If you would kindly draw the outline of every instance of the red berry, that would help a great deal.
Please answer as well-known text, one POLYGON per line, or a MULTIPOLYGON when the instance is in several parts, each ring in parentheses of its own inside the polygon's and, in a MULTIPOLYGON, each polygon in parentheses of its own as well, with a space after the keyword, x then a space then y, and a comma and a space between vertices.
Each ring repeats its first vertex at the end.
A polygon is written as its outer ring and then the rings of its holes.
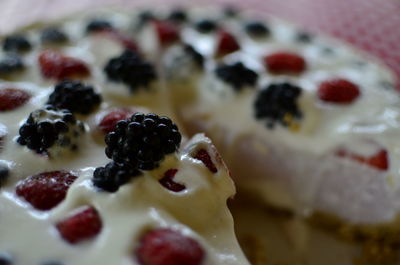
POLYGON ((30 99, 31 95, 25 91, 20 89, 12 88, 7 88, 3 89, 0 89, 0 112, 8 111, 13 110, 23 105, 24 104, 30 99))
POLYGON ((49 78, 54 78, 59 80, 67 78, 71 78, 75 76, 83 77, 87 77, 90 73, 89 69, 84 62, 78 59, 66 56, 56 51, 51 50, 47 50, 42 52, 38 58, 42 73, 44 77, 49 78))
POLYGON ((323 101, 334 103, 351 103, 360 95, 360 91, 357 85, 347 80, 343 79, 332 79, 334 80, 329 80, 321 83, 318 89, 317 96, 323 101))
POLYGON ((161 45, 164 46, 172 43, 180 39, 180 34, 178 26, 170 22, 166 21, 153 21, 153 22, 158 39, 161 45))
POLYGON ((294 53, 286 52, 278 52, 273 54, 269 55, 264 58, 264 62, 268 69, 268 71, 274 74, 299 74, 303 72, 306 68, 306 63, 304 59, 300 56, 294 53))
POLYGON ((197 154, 193 157, 203 162, 206 167, 213 173, 215 173, 218 171, 211 159, 210 155, 208 153, 205 149, 201 149, 196 153, 197 154))
POLYGON ((169 170, 165 172, 164 177, 159 180, 160 184, 169 190, 176 192, 179 192, 185 189, 186 188, 185 185, 178 183, 173 180, 174 177, 178 171, 178 169, 169 169, 169 170))
POLYGON ((223 55, 231 53, 236 51, 240 49, 240 46, 236 39, 232 34, 225 31, 220 31, 219 34, 217 48, 217 55, 223 55))
POLYGON ((149 232, 142 238, 140 246, 136 251, 137 258, 140 265, 200 265, 204 259, 205 253, 202 247, 193 239, 183 235, 180 233, 171 229, 161 228, 149 232))
POLYGON ((77 177, 69 172, 61 171, 53 171, 51 172, 46 172, 31 176, 27 178, 18 184, 16 190, 16 194, 21 197, 22 197, 32 205, 35 209, 42 210, 49 210, 58 205, 62 201, 63 201, 71 184, 75 181, 77 177))
POLYGON ((92 207, 86 207, 86 208, 58 223, 56 226, 59 232, 63 239, 72 244, 76 244, 82 241, 91 239, 100 233, 102 226, 102 222, 98 213, 97 210, 92 207))
POLYGON ((364 164, 366 164, 379 170, 386 171, 389 167, 388 154, 386 150, 382 149, 373 155, 369 157, 362 156, 358 154, 351 153, 345 150, 342 149, 337 152, 337 156, 343 157, 347 157, 364 164))
POLYGON ((101 120, 98 126, 104 133, 108 133, 115 130, 115 127, 118 121, 127 119, 128 118, 133 114, 136 112, 126 108, 120 108, 112 111, 105 115, 101 120))

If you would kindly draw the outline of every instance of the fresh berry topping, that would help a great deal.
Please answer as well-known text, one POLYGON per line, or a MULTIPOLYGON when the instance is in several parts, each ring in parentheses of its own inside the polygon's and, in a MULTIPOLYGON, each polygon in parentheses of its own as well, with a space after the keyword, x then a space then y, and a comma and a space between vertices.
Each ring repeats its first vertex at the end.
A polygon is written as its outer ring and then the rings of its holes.
POLYGON ((7 253, 0 253, 0 265, 13 265, 13 260, 11 256, 7 253))
POLYGON ((297 42, 304 43, 310 43, 312 41, 313 37, 313 35, 307 32, 299 32, 296 36, 295 38, 297 42))
POLYGON ((102 222, 97 210, 92 207, 85 207, 84 209, 65 219, 59 222, 56 226, 62 238, 68 242, 72 244, 76 244, 93 238, 98 235, 101 231, 102 227, 102 222))
POLYGON ((3 42, 3 48, 5 51, 22 52, 29 51, 32 47, 30 43, 26 37, 22 35, 18 34, 16 35, 10 36, 5 38, 3 42))
POLYGON ((14 54, 10 54, 0 61, 0 76, 7 76, 12 74, 18 72, 22 71, 25 67, 23 62, 21 58, 18 56, 14 54))
POLYGON ((188 44, 184 44, 183 47, 184 51, 189 57, 193 59, 200 68, 203 68, 204 62, 204 56, 194 49, 194 47, 188 44))
POLYGON ((22 106, 23 105, 31 98, 31 95, 25 91, 20 89, 12 88, 3 88, 5 89, 0 89, 0 112, 10 111, 22 106))
POLYGON ((156 74, 153 65, 145 61, 141 58, 139 54, 133 51, 127 50, 117 57, 110 59, 106 66, 104 70, 106 73, 109 79, 115 82, 122 82, 129 86, 131 92, 135 92, 138 88, 143 87, 148 87, 150 82, 156 78, 156 74))
POLYGON ((161 46, 165 46, 177 41, 180 39, 180 32, 178 26, 173 23, 166 21, 155 21, 153 22, 154 24, 155 30, 157 34, 159 42, 161 46))
POLYGON ((385 171, 389 168, 388 153, 386 150, 382 149, 373 155, 369 157, 366 157, 358 154, 352 153, 344 149, 340 149, 337 153, 338 156, 343 157, 347 157, 356 161, 360 163, 365 164, 376 169, 380 170, 385 171))
POLYGON ((223 12, 226 17, 231 18, 235 17, 239 15, 239 10, 236 6, 230 5, 224 8, 223 12))
POLYGON ((204 259, 205 255, 205 251, 197 241, 178 232, 167 228, 159 228, 151 231, 144 235, 139 246, 135 252, 140 265, 200 265, 204 259))
POLYGON ((269 55, 264 58, 265 65, 267 66, 269 72, 276 74, 299 74, 303 72, 306 68, 306 63, 304 59, 300 56, 296 54, 287 52, 278 52, 273 54, 269 55))
POLYGON ((6 181, 9 176, 9 168, 5 165, 0 164, 0 188, 5 181, 6 181))
POLYGON ((302 92, 301 88, 293 85, 289 83, 280 83, 276 84, 272 84, 262 90, 258 92, 254 106, 255 110, 255 115, 256 119, 267 119, 267 127, 272 128, 274 127, 275 122, 278 122, 285 126, 289 126, 291 121, 294 119, 298 119, 302 117, 302 113, 298 106, 297 101, 302 92))
POLYGON ((236 39, 232 34, 225 31, 220 31, 219 33, 217 49, 217 54, 219 55, 223 55, 234 52, 240 49, 240 46, 236 39))
POLYGON ((87 24, 86 29, 86 33, 91 33, 105 30, 109 30, 113 28, 112 24, 108 21, 103 19, 94 19, 87 24))
POLYGON ((66 34, 58 28, 56 27, 49 27, 42 30, 40 38, 42 43, 47 44, 59 44, 64 43, 68 41, 68 38, 66 34))
POLYGON ((151 170, 157 167, 165 155, 175 152, 179 147, 181 140, 181 136, 176 125, 167 117, 161 116, 154 114, 149 114, 135 113, 130 119, 118 122, 116 126, 116 130, 107 134, 106 139, 107 148, 106 149, 106 155, 117 163, 124 164, 132 168, 137 168, 143 170, 151 170))
POLYGON ((18 184, 16 190, 16 194, 21 197, 22 197, 33 206, 36 210, 49 210, 53 208, 59 204, 66 196, 68 189, 77 178, 78 177, 69 172, 61 171, 54 171, 50 172, 46 172, 31 176, 27 178, 18 184))
POLYGON ((141 173, 137 170, 129 167, 122 164, 118 164, 114 162, 110 162, 104 167, 100 167, 96 168, 93 174, 93 180, 92 178, 93 185, 105 191, 112 192, 116 192, 119 188, 121 186, 125 184, 134 177, 139 175, 141 173))
POLYGON ((138 17, 137 25, 136 26, 136 30, 140 30, 149 22, 156 19, 155 15, 150 11, 148 10, 144 10, 139 13, 137 17, 138 17))
POLYGON ((111 111, 104 116, 99 123, 98 126, 103 133, 108 133, 116 129, 116 125, 118 121, 128 119, 131 115, 135 113, 136 112, 127 108, 120 108, 111 111))
POLYGON ((203 162, 204 165, 213 173, 217 173, 217 171, 218 171, 211 158, 207 151, 205 149, 201 149, 194 155, 194 159, 195 158, 203 162))
POLYGON ((178 23, 182 23, 188 20, 187 15, 184 9, 180 8, 178 8, 173 10, 172 11, 168 16, 168 20, 178 23))
POLYGON ((179 192, 185 189, 186 189, 185 185, 175 182, 173 179, 178 171, 178 169, 169 169, 169 170, 165 172, 163 178, 162 177, 159 181, 160 184, 169 190, 173 191, 174 192, 179 192))
POLYGON ((88 114, 98 107, 102 100, 101 96, 95 92, 92 86, 87 86, 80 82, 76 81, 64 80, 56 85, 54 91, 50 95, 47 103, 61 109, 68 109, 73 113, 88 114))
POLYGON ((184 44, 172 48, 167 54, 164 61, 165 65, 165 74, 168 79, 173 79, 178 80, 182 82, 186 80, 192 76, 193 72, 195 72, 203 70, 204 64, 204 57, 194 49, 191 45, 184 44))
POLYGON ((205 19, 200 21, 195 24, 195 28, 201 33, 209 33, 216 30, 217 28, 217 23, 211 20, 205 19))
POLYGON ((334 79, 330 80, 320 83, 317 94, 320 100, 327 102, 333 103, 337 103, 346 104, 351 103, 359 97, 360 93, 358 86, 351 82, 347 80, 343 79, 334 79))
POLYGON ((270 34, 270 30, 264 23, 256 21, 252 22, 249 22, 249 23, 245 25, 245 30, 249 36, 253 37, 254 38, 268 37, 270 34))
POLYGON ((59 80, 67 78, 78 77, 86 77, 90 74, 90 70, 84 62, 79 59, 74 58, 65 56, 57 51, 50 50, 46 50, 41 53, 38 59, 41 69, 42 75, 47 78, 54 78, 59 80))
POLYGON ((242 62, 237 62, 237 63, 230 65, 223 64, 218 66, 215 71, 216 75, 225 82, 231 85, 236 91, 240 91, 243 87, 248 86, 254 86, 256 83, 258 78, 258 74, 252 70, 245 67, 242 62))
POLYGON ((17 141, 20 145, 25 145, 30 149, 40 154, 46 154, 52 158, 57 157, 67 151, 74 151, 78 149, 78 143, 79 139, 85 131, 83 123, 75 118, 73 114, 69 110, 63 109, 57 109, 52 106, 45 106, 44 108, 38 109, 32 112, 24 124, 20 127, 19 132, 20 135, 17 141))

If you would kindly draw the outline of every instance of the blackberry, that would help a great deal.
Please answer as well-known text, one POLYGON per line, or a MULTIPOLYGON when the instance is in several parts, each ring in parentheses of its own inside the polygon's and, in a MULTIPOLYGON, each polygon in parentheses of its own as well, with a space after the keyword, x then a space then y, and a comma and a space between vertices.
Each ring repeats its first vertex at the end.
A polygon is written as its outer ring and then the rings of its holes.
POLYGON ((127 183, 132 178, 139 175, 141 173, 137 169, 121 164, 113 162, 109 162, 105 167, 100 167, 96 168, 94 172, 92 181, 94 186, 103 190, 110 192, 116 192, 119 188, 121 186, 127 183))
POLYGON ((82 83, 78 81, 64 80, 56 85, 54 91, 50 95, 47 103, 61 109, 67 109, 74 113, 87 114, 91 112, 101 103, 102 99, 100 95, 95 92, 92 86, 87 86, 82 83))
POLYGON ((25 68, 24 64, 22 60, 18 55, 14 54, 7 54, 5 58, 0 61, 0 76, 5 76, 21 71, 25 68))
POLYGON ((189 45, 190 44, 185 44, 183 47, 185 53, 190 56, 199 67, 203 68, 204 64, 204 56, 194 49, 193 46, 189 45))
POLYGON ((6 181, 9 176, 9 168, 5 165, 0 164, 0 188, 3 182, 4 183, 6 181))
POLYGON ((59 28, 55 27, 49 27, 42 30, 40 38, 42 43, 47 44, 59 44, 64 43, 68 41, 68 36, 62 31, 59 28))
POLYGON ((63 109, 58 109, 53 106, 48 105, 43 108, 33 111, 29 116, 25 123, 20 127, 17 142, 21 145, 25 145, 30 149, 39 154, 46 154, 51 157, 55 157, 63 154, 66 150, 75 151, 78 147, 78 140, 85 131, 84 125, 81 121, 77 120, 69 110, 63 109))
POLYGON ((238 8, 232 5, 229 5, 225 7, 223 11, 224 16, 230 18, 237 17, 239 15, 239 11, 238 8))
POLYGON ((13 260, 11 256, 7 253, 1 253, 0 251, 0 265, 11 265, 13 264, 13 260))
POLYGON ((31 44, 25 36, 21 34, 17 34, 15 35, 9 36, 4 39, 3 44, 3 49, 6 51, 19 52, 23 52, 28 51, 32 48, 31 44))
POLYGON ((187 21, 188 18, 186 13, 184 9, 178 8, 169 13, 168 20, 179 23, 183 23, 183 22, 187 21))
POLYGON ((230 65, 223 64, 218 66, 215 71, 216 75, 225 82, 231 84, 235 91, 239 91, 245 86, 254 86, 256 83, 258 78, 258 74, 252 70, 245 67, 242 62, 237 62, 237 63, 230 65))
POLYGON ((270 30, 268 26, 261 22, 253 21, 255 22, 250 22, 245 25, 245 30, 249 36, 257 38, 264 37, 268 37, 270 34, 270 30))
POLYGON ((300 32, 296 35, 295 39, 297 42, 304 43, 310 43, 313 39, 313 35, 307 32, 301 31, 303 32, 300 32))
POLYGON ((139 87, 148 87, 149 83, 156 78, 155 70, 153 65, 143 60, 139 54, 133 51, 128 50, 123 52, 120 56, 110 59, 104 69, 109 79, 115 82, 122 82, 129 86, 131 92, 135 92, 139 87))
POLYGON ((290 119, 298 119, 302 117, 302 113, 299 108, 297 104, 297 100, 301 94, 301 88, 300 88, 289 83, 279 83, 275 84, 271 84, 264 89, 258 92, 254 105, 255 111, 255 115, 256 119, 267 119, 267 127, 273 128, 276 122, 278 122, 285 126, 289 125, 287 118, 290 117, 290 119))
POLYGON ((155 18, 154 14, 151 11, 147 10, 143 10, 145 11, 141 11, 138 15, 138 18, 136 23, 135 30, 141 30, 147 23, 155 18))
POLYGON ((137 168, 141 170, 150 170, 156 168, 165 155, 175 152, 179 148, 181 140, 181 135, 177 127, 168 117, 160 116, 153 114, 149 114, 135 113, 130 119, 119 121, 116 126, 116 130, 107 134, 105 139, 107 146, 105 152, 108 157, 117 163, 126 165, 132 168, 137 168))
POLYGON ((204 57, 199 53, 190 45, 185 44, 185 45, 175 47, 169 51, 168 56, 165 57, 165 61, 166 76, 170 79, 176 79, 180 80, 190 78, 193 72, 203 69, 204 63, 204 57))
POLYGON ((195 25, 196 30, 202 33, 209 33, 216 30, 217 29, 217 25, 216 22, 213 21, 208 19, 203 19, 205 20, 198 21, 195 25))
POLYGON ((107 30, 113 29, 113 25, 108 20, 102 19, 94 19, 90 21, 89 21, 86 27, 86 33, 93 33, 98 31, 107 30))

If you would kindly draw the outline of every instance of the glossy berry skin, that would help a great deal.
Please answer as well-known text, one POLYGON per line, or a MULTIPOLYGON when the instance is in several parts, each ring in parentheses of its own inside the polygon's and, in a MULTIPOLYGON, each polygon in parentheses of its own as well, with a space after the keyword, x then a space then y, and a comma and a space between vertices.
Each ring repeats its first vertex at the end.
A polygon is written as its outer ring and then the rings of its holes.
POLYGON ((80 77, 82 78, 86 77, 90 75, 90 71, 88 67, 84 62, 79 59, 66 56, 61 53, 57 51, 51 50, 44 50, 39 56, 38 61, 41 69, 42 75, 46 78, 52 78, 60 80, 68 78, 80 77))
POLYGON ((217 48, 216 54, 220 56, 235 52, 236 51, 240 49, 240 45, 236 39, 231 33, 225 31, 221 31, 219 32, 217 48))
POLYGON ((20 107, 27 103, 27 102, 31 97, 31 95, 27 92, 23 90, 15 88, 3 88, 5 89, 0 89, 0 112, 11 111, 20 107))
POLYGON ((343 149, 342 149, 337 152, 338 156, 342 157, 346 157, 354 160, 360 163, 365 164, 376 169, 381 171, 385 171, 389 169, 389 166, 388 153, 386 150, 382 149, 377 152, 373 155, 369 157, 367 157, 357 154, 349 152, 343 149))
POLYGON ((174 181, 173 179, 178 171, 178 169, 170 169, 165 172, 163 177, 159 180, 159 183, 167 189, 174 192, 179 192, 186 189, 185 185, 179 183, 174 181))
POLYGON ((16 192, 17 195, 23 198, 32 205, 35 209, 43 211, 52 209, 65 199, 68 189, 77 178, 78 177, 69 172, 63 171, 53 171, 49 172, 46 172, 31 176, 22 181, 17 185, 16 192))
POLYGON ((233 87, 235 91, 240 91, 243 87, 248 86, 253 87, 256 83, 258 78, 258 74, 254 71, 248 68, 247 68, 243 63, 239 62, 231 65, 223 64, 218 66, 215 71, 216 75, 225 82, 229 84, 233 87))
POLYGON ((130 168, 131 167, 113 162, 109 162, 105 167, 99 167, 94 170, 92 182, 94 186, 104 191, 111 192, 115 192, 123 185, 129 182, 132 178, 140 175, 140 172, 138 170, 130 168))
POLYGON ((168 21, 153 21, 153 22, 158 39, 161 46, 165 46, 173 43, 179 40, 180 38, 180 31, 178 26, 168 21))
POLYGON ((64 80, 56 85, 53 92, 49 96, 47 104, 63 109, 68 109, 73 113, 88 114, 94 110, 95 108, 99 106, 102 100, 101 95, 95 92, 94 88, 92 86, 88 86, 78 81, 64 80))
POLYGON ((269 72, 275 74, 280 74, 297 75, 302 73, 306 68, 306 61, 299 55, 294 53, 288 52, 278 52, 264 57, 264 62, 269 72))
POLYGON ((360 91, 359 87, 355 84, 347 80, 343 79, 332 79, 334 80, 323 81, 319 86, 317 94, 319 99, 326 102, 337 104, 349 104, 355 101, 360 95, 360 91))
POLYGON ((3 44, 3 49, 4 51, 13 52, 25 52, 31 50, 32 46, 28 40, 25 36, 20 34, 16 34, 16 35, 9 36, 4 39, 3 44))
POLYGON ((203 164, 207 167, 209 171, 213 173, 217 173, 218 171, 218 170, 214 164, 208 152, 204 149, 199 149, 201 150, 198 150, 194 157, 195 158, 203 162, 203 164))
POLYGON ((136 258, 140 265, 201 265, 205 257, 205 251, 198 242, 191 238, 183 235, 179 232, 166 228, 160 228, 151 231, 144 235, 139 246, 135 252, 136 258))
POLYGON ((75 214, 57 223, 56 226, 57 229, 64 240, 71 244, 77 244, 83 241, 92 239, 100 233, 102 229, 102 222, 99 214, 95 208, 91 207, 87 207, 75 214))
POLYGON ((128 119, 130 116, 136 112, 127 108, 120 108, 111 111, 104 116, 100 121, 98 125, 99 129, 104 133, 108 133, 116 129, 116 125, 118 121, 128 119))

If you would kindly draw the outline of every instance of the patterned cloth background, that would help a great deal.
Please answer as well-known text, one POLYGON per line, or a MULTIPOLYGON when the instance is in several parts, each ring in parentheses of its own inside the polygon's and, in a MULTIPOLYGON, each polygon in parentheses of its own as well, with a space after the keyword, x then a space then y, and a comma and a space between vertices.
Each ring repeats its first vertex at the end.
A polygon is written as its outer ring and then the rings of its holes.
POLYGON ((79 11, 89 10, 111 5, 120 6, 174 6, 178 5, 187 6, 198 6, 205 5, 210 6, 231 5, 246 9, 250 9, 257 12, 271 14, 299 24, 312 31, 320 31, 347 41, 379 58, 395 72, 399 80, 397 88, 400 89, 400 0, 229 0, 188 0, 184 1, 168 0, 51 0, 0 0, 0 32, 8 32, 16 27, 28 24, 41 19, 56 19, 63 15, 79 11))

